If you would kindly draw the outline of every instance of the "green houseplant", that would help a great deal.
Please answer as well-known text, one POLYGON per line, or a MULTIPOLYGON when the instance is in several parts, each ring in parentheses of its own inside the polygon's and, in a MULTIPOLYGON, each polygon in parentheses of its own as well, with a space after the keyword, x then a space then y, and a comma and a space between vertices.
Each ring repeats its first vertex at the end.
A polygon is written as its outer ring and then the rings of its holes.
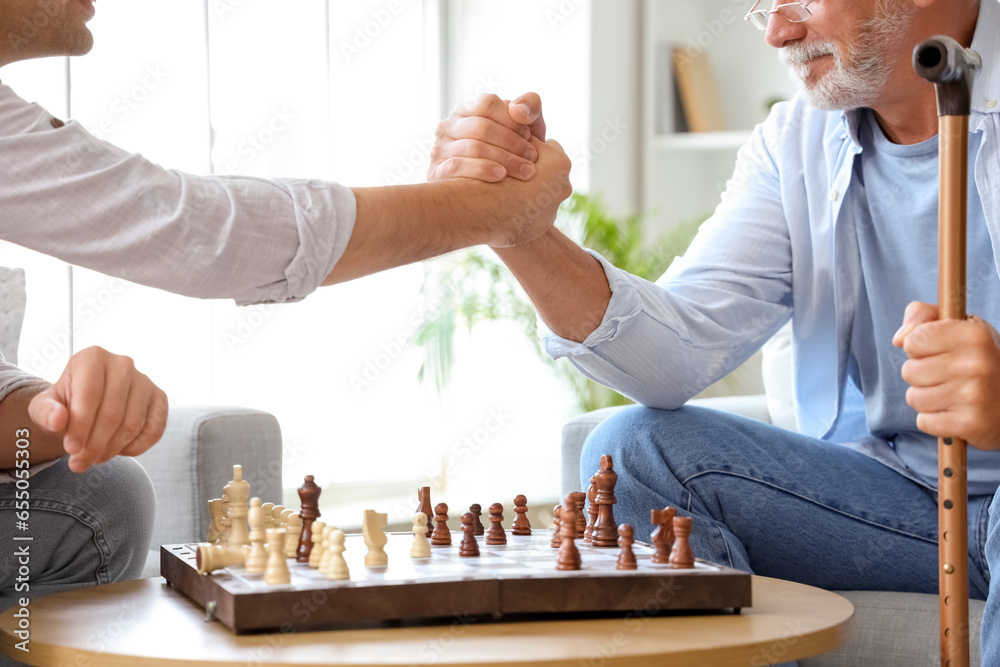
MULTIPOLYGON (((579 410, 586 411, 631 402, 618 393, 586 378, 565 360, 553 361, 542 347, 535 310, 519 284, 489 249, 475 248, 445 257, 432 265, 424 285, 424 295, 428 302, 428 315, 415 333, 414 340, 424 350, 424 359, 419 372, 421 382, 432 379, 439 390, 449 382, 454 360, 454 336, 460 322, 470 329, 480 321, 510 320, 517 323, 539 356, 570 389, 579 410)), ((610 214, 599 198, 583 194, 574 194, 562 207, 557 226, 584 247, 594 249, 616 266, 645 279, 656 280, 676 257, 684 253, 700 226, 701 220, 682 223, 668 233, 651 241, 647 239, 640 216, 618 218, 610 214)))

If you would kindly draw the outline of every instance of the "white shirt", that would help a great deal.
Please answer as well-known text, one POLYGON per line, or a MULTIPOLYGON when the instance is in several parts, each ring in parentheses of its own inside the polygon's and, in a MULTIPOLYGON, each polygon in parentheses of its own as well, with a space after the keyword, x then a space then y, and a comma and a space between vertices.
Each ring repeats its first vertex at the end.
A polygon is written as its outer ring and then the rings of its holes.
POLYGON ((39 106, 22 100, 7 86, 0 84, 0 238, 105 274, 184 295, 203 298, 232 298, 239 304, 299 301, 320 286, 345 250, 355 222, 356 201, 350 189, 331 182, 296 180, 268 180, 245 177, 196 176, 163 168, 143 158, 96 139, 74 120, 63 124, 39 106))

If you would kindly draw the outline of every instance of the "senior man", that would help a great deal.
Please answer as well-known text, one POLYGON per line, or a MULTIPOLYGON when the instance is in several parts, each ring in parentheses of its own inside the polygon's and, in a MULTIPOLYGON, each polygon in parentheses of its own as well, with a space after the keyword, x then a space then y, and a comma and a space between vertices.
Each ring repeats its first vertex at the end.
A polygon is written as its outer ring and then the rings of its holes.
MULTIPOLYGON (((777 105, 743 148, 721 203, 689 249, 655 284, 631 276, 551 230, 531 243, 496 251, 525 288, 552 332, 545 342, 553 357, 568 357, 583 373, 628 395, 643 406, 625 410, 597 427, 585 446, 581 472, 585 481, 597 467, 600 454, 612 453, 618 475, 618 518, 649 534, 648 509, 670 505, 695 518, 691 542, 700 556, 746 570, 824 587, 935 592, 938 584, 936 435, 968 440, 970 595, 987 601, 982 637, 983 664, 1000 664, 1000 634, 995 631, 1000 592, 991 589, 990 564, 1000 570, 999 512, 988 513, 1000 480, 1000 339, 993 325, 1000 322, 1000 112, 1000 3, 988 0, 807 0, 753 8, 747 19, 762 30, 801 87, 794 100, 777 105), (934 88, 912 71, 913 46, 936 34, 947 34, 979 52, 984 64, 974 87, 969 140, 969 313, 965 321, 939 321, 937 306, 938 138, 934 88), (686 400, 740 364, 788 320, 792 319, 797 433, 714 411, 683 406, 686 400)), ((484 113, 485 104, 446 119, 441 134, 467 140, 437 142, 430 177, 462 176, 491 180, 490 168, 517 169, 519 158, 502 151, 490 162, 468 160, 476 142, 455 130, 469 113, 484 113)), ((530 94, 484 114, 499 126, 545 136, 539 99, 530 94)))

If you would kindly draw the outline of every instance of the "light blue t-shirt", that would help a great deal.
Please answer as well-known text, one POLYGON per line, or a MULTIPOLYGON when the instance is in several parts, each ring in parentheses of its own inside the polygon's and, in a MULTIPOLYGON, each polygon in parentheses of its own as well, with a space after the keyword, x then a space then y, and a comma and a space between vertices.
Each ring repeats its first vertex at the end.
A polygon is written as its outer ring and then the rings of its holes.
MULTIPOLYGON (((891 443, 900 462, 926 484, 937 486, 937 439, 916 429, 916 412, 904 400, 908 384, 901 378, 901 368, 908 355, 892 345, 891 339, 902 323, 905 309, 912 300, 938 304, 938 196, 939 158, 937 137, 912 145, 895 145, 886 138, 870 110, 866 110, 859 126, 859 138, 863 151, 855 163, 856 184, 865 192, 856 198, 856 229, 862 269, 862 282, 851 335, 849 375, 865 396, 865 412, 870 433, 891 443)), ((968 191, 968 311, 995 325, 1000 324, 1000 285, 982 203, 972 177, 968 191)), ((968 449, 970 494, 993 492, 1000 463, 1000 453, 968 449)), ((969 142, 969 173, 973 175, 975 160, 982 137, 972 132, 969 142)))

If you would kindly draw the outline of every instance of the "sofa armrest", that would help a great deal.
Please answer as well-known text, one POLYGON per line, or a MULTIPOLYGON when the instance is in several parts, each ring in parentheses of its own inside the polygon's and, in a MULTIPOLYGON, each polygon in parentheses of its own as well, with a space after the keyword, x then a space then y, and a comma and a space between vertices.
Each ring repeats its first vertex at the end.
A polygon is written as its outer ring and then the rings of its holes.
MULTIPOLYGON (((580 461, 584 442, 592 430, 602 421, 625 406, 600 409, 579 415, 567 421, 562 430, 561 467, 561 498, 570 492, 580 490, 580 461)), ((749 396, 728 396, 691 400, 688 405, 710 408, 741 415, 769 423, 767 404, 764 394, 749 396)))
POLYGON ((171 409, 164 435, 160 442, 137 458, 152 479, 156 497, 156 514, 151 545, 156 550, 160 545, 204 540, 209 526, 208 500, 221 497, 223 488, 232 478, 233 464, 242 464, 243 478, 250 482, 251 496, 258 496, 265 502, 280 502, 282 491, 282 445, 280 429, 276 418, 268 413, 252 409, 229 407, 187 407, 171 409))

